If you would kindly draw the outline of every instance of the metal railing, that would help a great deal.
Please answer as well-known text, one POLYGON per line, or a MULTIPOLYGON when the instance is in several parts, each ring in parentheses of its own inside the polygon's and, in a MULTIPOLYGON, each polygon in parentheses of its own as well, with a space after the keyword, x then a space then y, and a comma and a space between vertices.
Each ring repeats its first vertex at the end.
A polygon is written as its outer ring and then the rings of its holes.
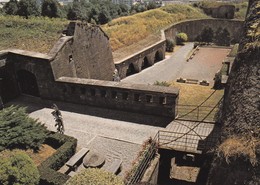
POLYGON ((130 177, 125 184, 127 185, 131 185, 141 181, 145 172, 149 166, 151 162, 154 158, 157 152, 158 146, 157 148, 158 134, 156 134, 156 135, 152 141, 151 142, 150 146, 146 149, 145 150, 143 155, 142 155, 140 160, 137 165, 132 172, 130 177))
POLYGON ((181 120, 198 121, 211 122, 216 122, 216 114, 218 113, 219 107, 219 106, 214 107, 210 106, 204 106, 186 105, 178 105, 177 108, 178 115, 176 119, 181 120))
POLYGON ((209 150, 213 148, 217 142, 218 136, 217 132, 209 135, 204 135, 198 134, 194 132, 179 133, 179 132, 168 131, 160 130, 158 133, 158 147, 161 148, 179 151, 193 153, 201 153, 209 150))

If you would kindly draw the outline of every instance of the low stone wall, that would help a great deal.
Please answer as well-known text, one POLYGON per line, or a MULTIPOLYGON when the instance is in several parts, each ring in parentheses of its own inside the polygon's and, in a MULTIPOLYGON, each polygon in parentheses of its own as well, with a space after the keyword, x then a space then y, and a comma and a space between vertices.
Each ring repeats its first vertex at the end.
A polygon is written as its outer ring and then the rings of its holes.
POLYGON ((140 72, 144 68, 151 66, 155 63, 159 61, 164 59, 165 57, 166 40, 165 39, 164 33, 162 30, 161 35, 161 40, 148 47, 147 47, 140 51, 121 60, 116 62, 115 65, 119 72, 120 78, 122 79, 129 75, 128 73, 136 73, 140 72))
POLYGON ((141 181, 142 182, 147 182, 153 185, 156 185, 158 182, 159 168, 160 156, 158 153, 157 156, 154 158, 149 167, 146 171, 141 181))
POLYGON ((164 59, 165 57, 166 39, 171 39, 175 40, 177 33, 183 32, 187 34, 190 42, 196 41, 198 37, 202 32, 206 28, 211 28, 214 33, 220 28, 224 29, 226 28, 230 34, 232 43, 238 43, 240 39, 242 32, 243 25, 243 21, 238 20, 218 19, 214 19, 199 19, 184 21, 174 24, 164 30, 161 31, 161 40, 148 47, 121 60, 116 62, 115 65, 119 72, 120 78, 122 79, 129 75, 140 72, 145 68, 153 65, 154 63, 164 59))
POLYGON ((84 104, 107 108, 116 109, 134 112, 156 115, 175 118, 176 114, 176 107, 178 99, 179 91, 177 88, 164 87, 160 86, 147 85, 135 84, 131 84, 119 82, 105 81, 89 79, 83 79, 66 77, 62 77, 58 79, 52 88, 53 93, 48 93, 44 98, 57 100, 75 103, 84 104))
POLYGON ((184 21, 174 24, 169 27, 165 29, 165 37, 170 39, 174 39, 174 41, 177 34, 178 33, 183 32, 187 34, 188 36, 189 41, 194 42, 192 41, 196 41, 197 37, 201 34, 205 27, 206 28, 210 28, 215 32, 220 28, 224 29, 226 28, 230 34, 232 43, 238 43, 240 39, 243 32, 243 25, 244 21, 238 20, 218 19, 194 19, 196 20, 192 20, 184 21))

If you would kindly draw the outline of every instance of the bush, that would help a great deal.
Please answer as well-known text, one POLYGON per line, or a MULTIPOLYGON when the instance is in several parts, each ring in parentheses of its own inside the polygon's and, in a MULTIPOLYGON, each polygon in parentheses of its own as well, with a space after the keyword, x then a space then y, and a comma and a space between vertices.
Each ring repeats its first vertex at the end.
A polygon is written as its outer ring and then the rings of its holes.
POLYGON ((154 85, 163 86, 169 87, 170 85, 171 84, 165 81, 159 82, 161 81, 156 81, 154 84, 154 85))
POLYGON ((188 37, 186 33, 180 32, 182 33, 178 33, 176 37, 177 46, 178 45, 183 45, 185 41, 186 43, 188 41, 188 37))
POLYGON ((230 46, 231 41, 231 37, 230 34, 226 28, 222 29, 223 28, 218 28, 218 30, 216 32, 215 41, 217 45, 222 46, 230 46))
POLYGON ((77 144, 77 140, 75 138, 64 135, 58 133, 54 133, 54 134, 49 135, 45 142, 46 143, 54 147, 54 148, 58 148, 54 155, 53 155, 43 162, 41 164, 38 168, 39 168, 41 178, 40 180, 40 184, 45 185, 63 185, 69 178, 69 176, 58 172, 55 170, 57 170, 65 164, 75 153, 77 144))
POLYGON ((119 177, 113 174, 108 172, 101 169, 93 168, 88 168, 81 172, 82 173, 77 174, 71 178, 67 181, 66 185, 87 185, 85 184, 102 185, 124 185, 123 180, 119 177))
POLYGON ((17 148, 26 149, 30 148, 31 149, 38 150, 44 141, 46 137, 48 132, 46 128, 46 127, 36 120, 33 119, 28 116, 25 112, 25 108, 21 108, 14 106, 12 106, 7 108, 0 111, 0 151, 4 150, 5 149, 12 149, 17 148))
POLYGON ((175 44, 174 40, 170 39, 166 39, 166 51, 169 52, 173 52, 175 45, 175 44))
POLYGON ((0 172, 0 184, 14 184, 31 185, 38 184, 39 182, 40 177, 39 172, 37 168, 32 160, 25 152, 17 150, 13 150, 15 151, 4 151, 0 153, 0 167, 1 165, 0 172))

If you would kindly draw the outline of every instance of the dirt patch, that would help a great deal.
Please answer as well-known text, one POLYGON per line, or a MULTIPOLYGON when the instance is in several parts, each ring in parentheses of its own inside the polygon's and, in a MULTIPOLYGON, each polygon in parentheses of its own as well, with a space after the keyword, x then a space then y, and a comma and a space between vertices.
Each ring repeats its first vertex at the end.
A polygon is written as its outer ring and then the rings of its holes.
POLYGON ((41 163, 56 152, 56 150, 50 146, 46 144, 43 144, 39 151, 35 152, 32 150, 26 150, 25 152, 31 157, 34 162, 35 162, 36 166, 40 165, 41 163))

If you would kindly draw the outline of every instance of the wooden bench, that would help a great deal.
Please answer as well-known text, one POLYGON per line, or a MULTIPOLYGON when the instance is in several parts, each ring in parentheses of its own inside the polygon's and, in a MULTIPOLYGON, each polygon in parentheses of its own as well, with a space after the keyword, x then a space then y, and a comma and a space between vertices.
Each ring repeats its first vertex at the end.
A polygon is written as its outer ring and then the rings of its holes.
POLYGON ((116 174, 120 168, 122 163, 122 159, 115 159, 112 163, 111 165, 106 168, 103 169, 114 174, 116 174))
POLYGON ((66 162, 66 165, 74 170, 78 167, 78 162, 79 164, 81 160, 82 162, 82 160, 89 151, 89 149, 87 148, 82 148, 81 150, 72 156, 69 160, 69 161, 66 162))

